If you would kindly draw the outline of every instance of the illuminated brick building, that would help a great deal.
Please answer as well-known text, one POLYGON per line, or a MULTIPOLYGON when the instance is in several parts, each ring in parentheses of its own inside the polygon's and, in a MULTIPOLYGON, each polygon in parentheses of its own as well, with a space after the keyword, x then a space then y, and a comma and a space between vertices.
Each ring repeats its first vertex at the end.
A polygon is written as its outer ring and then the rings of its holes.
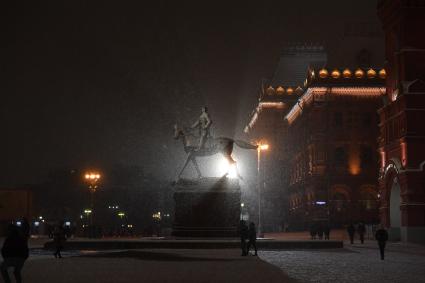
POLYGON ((386 48, 385 52, 388 72, 386 104, 379 110, 380 120, 380 130, 379 147, 381 168, 379 182, 381 193, 381 200, 380 215, 382 223, 389 228, 390 239, 425 243, 425 96, 425 39, 424 35, 425 17, 425 1, 391 0, 389 1, 380 1, 378 5, 378 14, 382 21, 386 39, 386 48))
POLYGON ((385 94, 385 70, 361 69, 352 70, 346 69, 310 69, 306 83, 306 88, 299 100, 285 117, 287 124, 285 154, 288 165, 290 222, 291 229, 304 229, 314 222, 330 221, 331 226, 338 227, 351 222, 363 221, 367 223, 378 223, 378 161, 376 139, 378 135, 378 118, 376 112, 382 103, 382 99, 385 94))

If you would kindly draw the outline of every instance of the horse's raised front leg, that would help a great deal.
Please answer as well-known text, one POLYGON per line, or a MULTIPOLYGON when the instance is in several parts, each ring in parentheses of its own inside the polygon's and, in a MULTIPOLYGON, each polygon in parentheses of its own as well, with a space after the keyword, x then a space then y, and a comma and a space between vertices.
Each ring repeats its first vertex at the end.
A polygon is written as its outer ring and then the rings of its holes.
POLYGON ((192 163, 193 163, 198 175, 198 178, 202 178, 202 175, 197 162, 196 159, 196 157, 192 157, 191 159, 192 163))

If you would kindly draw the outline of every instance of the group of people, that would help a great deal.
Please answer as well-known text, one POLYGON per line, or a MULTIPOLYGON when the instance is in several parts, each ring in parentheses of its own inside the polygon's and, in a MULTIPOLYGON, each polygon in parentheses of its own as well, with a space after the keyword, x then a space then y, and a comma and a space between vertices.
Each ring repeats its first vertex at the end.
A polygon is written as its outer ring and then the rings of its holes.
POLYGON ((359 236, 359 237, 361 244, 364 244, 364 238, 366 231, 366 227, 364 223, 362 222, 360 222, 357 226, 357 227, 352 223, 350 223, 347 227, 347 231, 350 241, 351 244, 355 243, 354 242, 354 238, 356 233, 356 231, 359 236))
POLYGON ((310 235, 312 240, 316 239, 322 240, 324 236, 325 241, 326 240, 329 240, 330 236, 330 227, 328 223, 312 223, 310 226, 310 235))
MULTIPOLYGON (((14 224, 9 224, 7 228, 7 235, 2 246, 1 253, 3 260, 0 265, 1 274, 5 283, 10 283, 11 281, 8 269, 13 268, 13 272, 16 282, 18 283, 22 282, 21 271, 25 262, 29 256, 28 240, 30 237, 30 226, 27 220, 24 218, 18 225, 14 224)), ((66 238, 63 225, 56 225, 53 231, 53 240, 55 248, 54 254, 55 258, 62 258, 61 251, 63 248, 66 238)))
MULTIPOLYGON (((377 240, 380 252, 381 260, 384 260, 384 255, 386 244, 388 240, 388 233, 384 226, 380 225, 378 229, 376 230, 375 235, 375 239, 377 240)), ((351 222, 351 224, 347 226, 347 232, 349 236, 350 242, 352 244, 354 244, 354 239, 356 231, 358 233, 361 244, 364 244, 364 237, 366 233, 366 227, 364 223, 360 222, 357 226, 356 228, 351 222)))
POLYGON ((242 256, 247 256, 252 245, 255 251, 254 256, 257 256, 256 235, 256 229, 255 225, 252 221, 248 226, 246 222, 247 221, 241 220, 240 223, 240 232, 241 244, 242 256))

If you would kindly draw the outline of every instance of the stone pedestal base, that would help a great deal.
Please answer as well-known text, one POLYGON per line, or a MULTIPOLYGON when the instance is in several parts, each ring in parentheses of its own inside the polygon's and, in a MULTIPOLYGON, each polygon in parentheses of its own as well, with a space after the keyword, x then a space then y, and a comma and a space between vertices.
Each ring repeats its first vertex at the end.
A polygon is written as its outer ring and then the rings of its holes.
POLYGON ((174 193, 175 207, 175 215, 173 227, 173 235, 185 237, 234 237, 238 236, 238 229, 241 209, 240 205, 241 195, 240 187, 237 179, 229 179, 225 178, 204 178, 197 180, 181 180, 176 184, 174 193))

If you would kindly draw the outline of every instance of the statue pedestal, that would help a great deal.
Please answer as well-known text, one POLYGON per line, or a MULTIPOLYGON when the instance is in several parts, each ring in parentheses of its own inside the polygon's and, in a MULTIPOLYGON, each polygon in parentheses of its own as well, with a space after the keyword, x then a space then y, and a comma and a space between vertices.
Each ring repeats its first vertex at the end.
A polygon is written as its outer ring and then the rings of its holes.
POLYGON ((240 205, 241 197, 241 190, 237 179, 229 179, 225 178, 204 178, 197 180, 181 180, 176 184, 174 193, 175 207, 175 216, 173 226, 173 235, 184 237, 234 237, 238 236, 238 229, 241 209, 240 205))

